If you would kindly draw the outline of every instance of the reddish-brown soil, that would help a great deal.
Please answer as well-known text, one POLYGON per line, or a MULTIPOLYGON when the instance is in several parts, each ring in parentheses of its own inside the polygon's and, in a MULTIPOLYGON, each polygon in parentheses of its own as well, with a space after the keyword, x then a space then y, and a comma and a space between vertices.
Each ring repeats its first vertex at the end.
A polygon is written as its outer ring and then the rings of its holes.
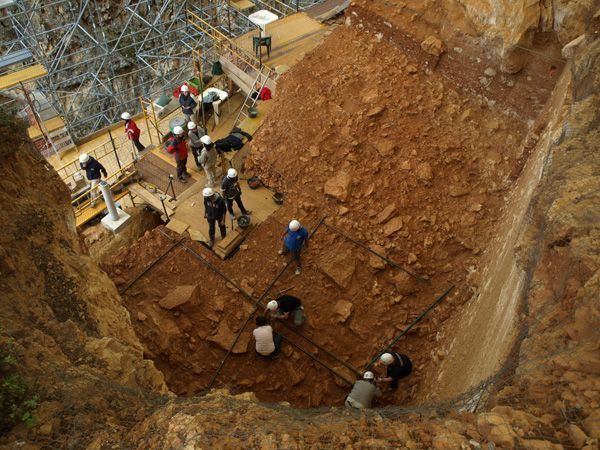
MULTIPOLYGON (((286 260, 277 256, 283 230, 290 218, 298 218, 310 229, 325 215, 328 222, 430 281, 419 283, 324 227, 319 229, 303 259, 304 271, 297 277, 290 268, 269 293, 288 288, 304 302, 308 319, 301 331, 359 370, 438 296, 453 284, 457 289, 393 349, 410 355, 416 370, 397 393, 384 399, 383 403, 418 403, 432 381, 444 324, 470 297, 469 273, 477 266, 503 210, 504 200, 518 176, 536 139, 524 141, 527 121, 535 117, 535 109, 522 114, 526 101, 511 89, 502 99, 512 107, 485 99, 488 89, 480 83, 462 86, 463 74, 477 71, 467 53, 459 65, 440 62, 434 70, 431 58, 406 36, 390 34, 376 36, 379 19, 373 15, 371 24, 342 26, 278 82, 278 94, 268 118, 255 139, 247 170, 259 175, 270 186, 286 193, 285 206, 254 230, 234 258, 223 262, 197 243, 187 243, 258 299, 286 260), (351 315, 345 320, 338 311, 347 301, 352 304, 351 315)), ((206 388, 239 328, 254 307, 247 299, 183 249, 176 248, 122 295, 147 354, 165 374, 168 386, 178 394, 194 394, 206 388), (169 310, 159 305, 167 300, 184 303, 169 310)), ((306 407, 340 403, 350 387, 303 354, 284 343, 283 356, 275 362, 257 359, 251 338, 252 320, 241 337, 243 352, 230 355, 216 383, 237 391, 253 390, 261 401, 289 401, 293 406, 306 407)), ((122 287, 172 244, 156 229, 113 258, 107 269, 118 287, 122 287)), ((349 378, 353 377, 342 365, 276 324, 275 328, 349 378)), ((542 104, 548 89, 530 84, 528 88, 542 104)))

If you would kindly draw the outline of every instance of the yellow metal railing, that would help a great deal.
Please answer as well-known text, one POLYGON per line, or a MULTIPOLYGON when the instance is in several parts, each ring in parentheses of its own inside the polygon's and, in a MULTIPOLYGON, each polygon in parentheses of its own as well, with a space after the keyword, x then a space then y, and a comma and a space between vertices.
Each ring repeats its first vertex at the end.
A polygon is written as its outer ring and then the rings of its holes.
MULTIPOLYGON (((90 150, 85 152, 93 157, 104 165, 107 171, 115 171, 119 169, 121 165, 133 160, 133 153, 129 152, 126 147, 127 138, 123 137, 115 141, 112 137, 90 150)), ((73 177, 76 172, 81 172, 78 156, 70 161, 55 169, 65 184, 69 184, 69 179, 73 177)))
MULTIPOLYGON (((71 201, 74 212, 76 217, 84 213, 87 209, 91 207, 91 204, 94 199, 91 192, 95 191, 96 197, 101 199, 101 195, 99 192, 99 186, 95 186, 95 187, 79 195, 71 201)), ((135 164, 138 162, 134 160, 117 171, 109 175, 105 180, 107 182, 111 185, 111 190, 116 184, 125 182, 135 174, 136 170, 135 164)))
POLYGON ((188 9, 188 22, 201 32, 211 37, 215 43, 215 46, 219 55, 229 60, 234 64, 239 67, 243 64, 255 70, 259 71, 262 66, 268 66, 260 61, 254 54, 240 47, 231 39, 223 33, 193 12, 188 9))
POLYGON ((257 2, 266 6, 271 9, 273 9, 278 12, 285 16, 287 14, 282 10, 280 10, 273 6, 271 5, 281 5, 284 9, 288 9, 290 11, 288 14, 298 13, 297 9, 278 0, 256 0, 257 2))

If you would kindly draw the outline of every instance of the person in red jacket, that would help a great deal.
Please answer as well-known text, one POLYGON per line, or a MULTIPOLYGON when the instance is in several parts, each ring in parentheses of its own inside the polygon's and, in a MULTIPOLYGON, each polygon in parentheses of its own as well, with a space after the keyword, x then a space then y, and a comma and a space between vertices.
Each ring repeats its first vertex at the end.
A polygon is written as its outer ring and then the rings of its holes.
POLYGON ((187 183, 186 178, 190 177, 190 175, 187 171, 187 166, 188 150, 184 135, 184 129, 180 126, 175 126, 171 136, 166 143, 166 148, 169 153, 174 154, 177 165, 177 179, 183 183, 187 183))
POLYGON ((132 119, 130 113, 125 112, 121 115, 121 119, 125 121, 125 133, 130 141, 131 140, 139 152, 144 151, 145 147, 139 140, 140 134, 140 130, 132 119))

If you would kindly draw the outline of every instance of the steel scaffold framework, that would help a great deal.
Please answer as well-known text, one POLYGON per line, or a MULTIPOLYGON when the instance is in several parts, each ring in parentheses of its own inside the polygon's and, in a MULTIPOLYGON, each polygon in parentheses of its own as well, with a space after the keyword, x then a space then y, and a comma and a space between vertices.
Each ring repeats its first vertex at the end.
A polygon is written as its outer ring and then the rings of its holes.
POLYGON ((193 73, 191 50, 205 44, 205 37, 186 22, 187 1, 165 0, 127 0, 123 7, 112 6, 102 9, 98 2, 87 0, 16 0, 6 8, 0 20, 5 28, 12 28, 12 39, 2 43, 2 56, 6 57, 19 51, 28 50, 32 53, 34 60, 47 68, 48 74, 38 85, 38 90, 47 97, 58 114, 62 116, 73 134, 82 136, 118 121, 122 111, 139 109, 139 96, 155 97, 172 88, 193 73))
MULTIPOLYGON (((126 110, 138 111, 140 97, 155 98, 171 90, 184 80, 194 75, 192 50, 203 48, 204 64, 208 70, 216 57, 213 39, 205 35, 187 20, 188 9, 195 12, 231 38, 239 36, 253 29, 254 25, 227 0, 202 0, 198 2, 183 0, 125 0, 124 4, 108 2, 104 4, 91 0, 13 0, 0 9, 0 22, 3 35, 11 35, 0 44, 0 58, 6 60, 30 53, 33 58, 27 63, 20 63, 20 68, 38 63, 44 64, 49 74, 37 83, 37 89, 50 103, 55 112, 62 117, 72 135, 80 138, 118 121, 121 113, 126 110)), ((281 17, 312 6, 324 0, 256 0, 254 9, 270 9, 278 13, 281 17)))

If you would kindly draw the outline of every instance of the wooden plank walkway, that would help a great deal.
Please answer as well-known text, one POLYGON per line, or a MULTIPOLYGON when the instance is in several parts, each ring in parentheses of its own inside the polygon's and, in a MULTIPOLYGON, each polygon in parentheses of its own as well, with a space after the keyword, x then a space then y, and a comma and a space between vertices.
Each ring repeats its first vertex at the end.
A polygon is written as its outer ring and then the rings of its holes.
MULTIPOLYGON (((301 12, 287 16, 268 24, 266 28, 266 34, 272 37, 272 45, 270 58, 267 56, 264 48, 263 51, 262 62, 274 68, 281 65, 291 67, 303 58, 305 54, 313 49, 322 42, 328 29, 326 26, 311 18, 306 14, 301 12)), ((254 53, 252 41, 257 32, 249 32, 235 39, 237 45, 251 53, 254 53)))
MULTIPOLYGON (((174 209, 168 200, 165 200, 165 206, 163 209, 162 203, 157 195, 150 192, 138 183, 132 183, 128 188, 131 192, 135 198, 139 198, 143 202, 160 214, 163 215, 165 214, 165 209, 169 218, 173 215, 174 209)), ((169 219, 165 217, 166 221, 169 219)))
POLYGON ((47 75, 48 72, 44 66, 40 64, 37 64, 20 70, 19 71, 0 76, 0 91, 10 89, 17 86, 21 83, 23 83, 37 79, 47 75))
MULTIPOLYGON (((96 201, 96 205, 93 207, 89 207, 83 210, 80 214, 75 216, 76 222, 76 227, 79 227, 85 224, 101 213, 106 209, 105 203, 100 194, 96 201)), ((114 196, 115 203, 116 202, 130 193, 126 188, 125 190, 118 194, 114 196)))

